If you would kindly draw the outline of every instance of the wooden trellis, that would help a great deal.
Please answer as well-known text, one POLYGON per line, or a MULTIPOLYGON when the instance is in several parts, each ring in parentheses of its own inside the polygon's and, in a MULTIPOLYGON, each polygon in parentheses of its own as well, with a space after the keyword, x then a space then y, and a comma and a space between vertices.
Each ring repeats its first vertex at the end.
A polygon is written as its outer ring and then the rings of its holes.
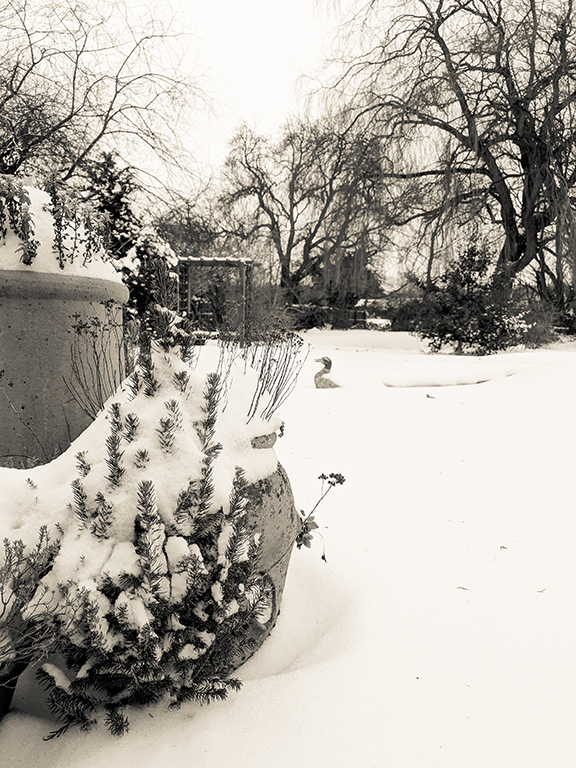
POLYGON ((246 335, 249 318, 249 311, 251 280, 253 260, 246 258, 216 257, 207 258, 198 257, 181 260, 179 264, 179 314, 185 314, 189 317, 193 317, 197 313, 194 277, 194 270, 198 269, 220 267, 238 270, 239 278, 239 292, 240 316, 238 324, 238 329, 242 336, 246 335))

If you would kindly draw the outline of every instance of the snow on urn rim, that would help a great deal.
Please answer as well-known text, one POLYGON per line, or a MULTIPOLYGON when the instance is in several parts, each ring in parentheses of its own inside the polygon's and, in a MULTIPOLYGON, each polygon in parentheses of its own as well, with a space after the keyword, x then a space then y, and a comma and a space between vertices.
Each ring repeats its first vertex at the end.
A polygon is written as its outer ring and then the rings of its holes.
POLYGON ((5 181, 7 189, 0 186, 0 195, 6 199, 11 190, 15 190, 13 199, 18 201, 16 218, 21 229, 26 233, 27 243, 21 233, 16 234, 13 217, 7 214, 7 206, 4 207, 1 225, 3 240, 0 244, 0 272, 17 273, 19 278, 28 280, 41 274, 57 276, 66 280, 72 277, 88 279, 96 279, 123 286, 121 276, 109 260, 102 245, 93 241, 88 247, 89 234, 84 223, 80 221, 76 224, 65 217, 62 221, 61 236, 57 238, 53 204, 49 194, 17 180, 5 181), (30 243, 32 247, 31 258, 25 258, 30 243))

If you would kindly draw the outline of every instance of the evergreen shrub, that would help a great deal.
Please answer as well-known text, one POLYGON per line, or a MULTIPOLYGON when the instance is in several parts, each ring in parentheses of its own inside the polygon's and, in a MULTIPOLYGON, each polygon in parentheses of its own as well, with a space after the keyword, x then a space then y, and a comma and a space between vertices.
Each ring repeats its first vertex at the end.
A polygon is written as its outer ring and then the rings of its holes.
POLYGON ((296 304, 289 307, 289 311, 293 318, 293 322, 295 330, 306 330, 314 328, 321 328, 331 323, 331 313, 329 307, 312 304, 296 304))
POLYGON ((418 285, 422 291, 422 298, 413 302, 415 313, 413 329, 418 336, 428 341, 431 351, 438 352, 447 345, 455 347, 457 352, 468 350, 477 354, 490 354, 506 348, 517 342, 512 319, 513 315, 509 298, 500 291, 490 275, 491 256, 487 249, 475 243, 471 243, 437 280, 433 286, 418 285))
POLYGON ((526 304, 513 305, 514 313, 510 319, 510 324, 517 344, 529 348, 538 348, 557 341, 559 337, 557 328, 560 323, 560 313, 552 306, 543 300, 533 300, 526 304))

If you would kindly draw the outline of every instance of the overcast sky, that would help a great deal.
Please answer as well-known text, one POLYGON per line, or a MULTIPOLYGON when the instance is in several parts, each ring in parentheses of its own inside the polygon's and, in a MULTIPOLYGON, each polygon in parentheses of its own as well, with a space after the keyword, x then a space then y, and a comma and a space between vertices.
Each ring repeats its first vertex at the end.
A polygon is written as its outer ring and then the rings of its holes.
POLYGON ((324 59, 323 46, 327 46, 337 16, 328 10, 330 0, 203 0, 183 0, 182 6, 187 26, 198 38, 198 64, 210 78, 209 89, 215 98, 220 116, 212 119, 209 128, 200 127, 194 138, 199 141, 202 160, 218 166, 227 152, 226 143, 242 119, 265 133, 282 122, 287 113, 298 110, 298 80, 302 74, 313 74, 324 59))

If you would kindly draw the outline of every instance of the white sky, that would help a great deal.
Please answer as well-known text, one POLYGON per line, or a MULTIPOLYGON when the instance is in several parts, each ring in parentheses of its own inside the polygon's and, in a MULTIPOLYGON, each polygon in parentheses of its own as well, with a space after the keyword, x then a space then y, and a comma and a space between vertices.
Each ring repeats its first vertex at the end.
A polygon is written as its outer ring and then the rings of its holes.
POLYGON ((228 152, 226 145, 236 127, 244 120, 264 133, 282 122, 287 113, 298 110, 298 80, 302 74, 313 74, 324 58, 323 45, 329 43, 331 30, 337 18, 328 0, 213 0, 182 0, 181 12, 189 29, 197 36, 199 44, 198 65, 210 78, 210 90, 215 99, 218 115, 211 119, 209 127, 200 127, 194 138, 200 142, 201 160, 217 166, 228 152))

